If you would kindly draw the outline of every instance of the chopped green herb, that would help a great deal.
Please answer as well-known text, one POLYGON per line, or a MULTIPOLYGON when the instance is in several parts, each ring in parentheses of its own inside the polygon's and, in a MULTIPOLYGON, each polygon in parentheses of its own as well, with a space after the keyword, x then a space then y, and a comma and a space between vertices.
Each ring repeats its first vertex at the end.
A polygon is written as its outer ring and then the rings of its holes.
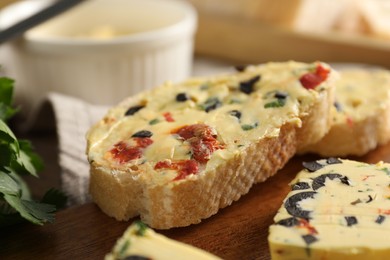
POLYGON ((156 118, 157 119, 154 119, 150 121, 149 120, 149 125, 154 125, 160 122, 160 120, 156 118))
POLYGON ((264 106, 264 108, 272 108, 283 107, 285 105, 286 101, 286 99, 277 99, 277 100, 267 103, 264 106))
POLYGON ((246 131, 251 130, 257 127, 258 125, 257 121, 256 123, 252 124, 254 125, 246 124, 245 124, 241 126, 242 130, 246 131))
POLYGON ((201 109, 208 113, 209 112, 216 109, 221 106, 222 106, 222 102, 216 97, 210 97, 212 98, 208 98, 204 103, 199 106, 200 108, 201 109))
POLYGON ((227 103, 232 104, 241 104, 242 102, 242 101, 238 99, 233 98, 227 103))
POLYGON ((126 253, 130 245, 130 241, 128 240, 126 240, 121 246, 119 250, 119 257, 124 258, 126 255, 126 253))
POLYGON ((209 89, 209 83, 204 83, 200 86, 200 90, 205 90, 209 89))
POLYGON ((379 170, 386 172, 385 173, 389 176, 390 176, 390 169, 386 167, 379 170))
POLYGON ((145 224, 141 221, 136 221, 135 223, 138 229, 137 228, 136 235, 139 236, 144 236, 145 233, 147 229, 148 228, 146 224, 145 224))

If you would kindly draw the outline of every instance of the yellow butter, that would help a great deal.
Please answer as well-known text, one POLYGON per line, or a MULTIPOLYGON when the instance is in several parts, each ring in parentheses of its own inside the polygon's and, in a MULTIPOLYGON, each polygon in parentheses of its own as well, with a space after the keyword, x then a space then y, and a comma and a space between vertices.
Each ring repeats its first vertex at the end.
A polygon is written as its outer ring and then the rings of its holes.
POLYGON ((374 165, 348 160, 336 160, 339 162, 329 164, 325 159, 315 162, 324 167, 313 172, 306 170, 300 172, 291 184, 293 190, 289 193, 274 219, 275 224, 270 227, 270 232, 268 237, 272 259, 386 259, 390 256, 390 240, 386 239, 390 231, 390 164, 380 163, 374 165), (304 198, 296 200, 291 198, 304 198), (312 196, 303 196, 308 194, 312 196))
POLYGON ((138 222, 139 223, 133 223, 124 233, 122 237, 118 240, 111 253, 106 255, 105 260, 109 260, 126 259, 126 257, 140 257, 136 259, 142 259, 165 260, 179 259, 198 260, 216 260, 220 258, 200 249, 168 238, 155 232, 151 229, 147 227, 142 223, 138 222))

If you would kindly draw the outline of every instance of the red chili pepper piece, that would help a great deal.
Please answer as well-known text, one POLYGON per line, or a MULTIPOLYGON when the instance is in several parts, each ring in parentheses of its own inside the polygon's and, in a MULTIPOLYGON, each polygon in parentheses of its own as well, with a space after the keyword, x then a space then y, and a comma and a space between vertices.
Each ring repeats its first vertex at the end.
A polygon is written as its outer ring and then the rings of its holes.
POLYGON ((171 113, 169 112, 167 112, 163 114, 164 117, 167 122, 174 122, 175 121, 174 118, 173 118, 171 113))
POLYGON ((308 229, 306 230, 310 233, 308 234, 318 234, 317 230, 311 225, 310 224, 306 219, 301 219, 299 220, 299 224, 298 226, 303 228, 308 229))
POLYGON ((321 83, 326 80, 328 76, 330 71, 322 66, 320 65, 318 65, 315 72, 306 73, 300 77, 300 81, 303 87, 304 87, 307 89, 313 89, 321 83))
POLYGON ((378 209, 378 213, 381 214, 390 215, 390 209, 378 209))
POLYGON ((154 169, 169 169, 178 171, 178 175, 173 179, 174 181, 183 179, 187 176, 192 174, 196 174, 198 172, 199 168, 198 162, 194 160, 181 160, 176 162, 162 161, 158 162, 155 166, 154 169))
POLYGON ((353 119, 349 116, 346 117, 346 122, 349 127, 353 127, 354 123, 353 119))

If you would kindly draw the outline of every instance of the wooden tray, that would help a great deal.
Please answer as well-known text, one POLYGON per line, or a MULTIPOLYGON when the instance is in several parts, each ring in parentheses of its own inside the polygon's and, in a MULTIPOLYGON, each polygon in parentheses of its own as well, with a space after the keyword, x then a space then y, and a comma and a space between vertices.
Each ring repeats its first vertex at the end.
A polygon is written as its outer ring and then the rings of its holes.
MULTIPOLYGON (((216 215, 197 225, 169 230, 159 232, 169 237, 198 247, 206 250, 225 259, 270 259, 267 241, 268 229, 277 210, 280 206, 283 199, 289 191, 288 183, 292 180, 297 172, 302 169, 301 162, 318 159, 312 154, 291 159, 288 164, 273 177, 265 182, 253 186, 249 193, 230 206, 222 210, 216 215)), ((102 259, 112 248, 115 242, 122 234, 129 224, 128 222, 118 222, 102 213, 98 207, 90 203, 80 206, 69 208, 58 213, 55 223, 42 226, 35 226, 28 223, 1 230, 0 243, 0 259, 102 259)), ((380 161, 390 162, 390 144, 378 148, 363 157, 353 159, 373 163, 380 161)))

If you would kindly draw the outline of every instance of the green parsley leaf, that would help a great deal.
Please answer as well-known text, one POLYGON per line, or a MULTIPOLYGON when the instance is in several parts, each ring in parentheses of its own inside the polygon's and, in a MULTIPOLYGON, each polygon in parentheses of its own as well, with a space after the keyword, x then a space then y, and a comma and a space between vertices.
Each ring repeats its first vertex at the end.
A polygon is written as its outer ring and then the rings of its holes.
POLYGON ((2 141, 10 143, 12 142, 16 142, 17 140, 17 139, 10 128, 7 125, 4 121, 0 119, 0 142, 2 141))
POLYGON ((11 107, 12 103, 13 92, 13 88, 14 80, 4 77, 0 77, 0 119, 5 120, 7 120, 15 114, 17 110, 11 107))
POLYGON ((6 78, 0 78, 0 227, 7 226, 27 220, 33 223, 41 225, 46 222, 52 222, 54 219, 54 212, 56 208, 64 206, 66 202, 66 196, 59 191, 51 190, 44 196, 41 203, 32 200, 29 188, 21 177, 21 174, 29 174, 37 177, 38 171, 42 169, 43 165, 42 161, 34 151, 30 143, 24 140, 18 140, 6 122, 17 110, 11 107, 12 103, 13 89, 13 80, 6 78))
POLYGON ((43 203, 55 205, 57 209, 63 208, 66 204, 67 200, 67 196, 61 191, 53 188, 46 192, 41 201, 43 203))
POLYGON ((20 194, 20 189, 18 183, 8 174, 4 172, 0 171, 0 193, 12 195, 16 195, 20 194))
POLYGON ((285 99, 278 99, 272 102, 266 103, 264 106, 264 108, 272 108, 283 107, 285 105, 286 101, 285 99))
POLYGON ((17 196, 5 194, 4 199, 14 208, 19 212, 22 217, 26 219, 35 224, 41 225, 46 222, 54 222, 54 212, 56 209, 54 205, 45 204, 36 202, 31 200, 24 200, 17 196))

